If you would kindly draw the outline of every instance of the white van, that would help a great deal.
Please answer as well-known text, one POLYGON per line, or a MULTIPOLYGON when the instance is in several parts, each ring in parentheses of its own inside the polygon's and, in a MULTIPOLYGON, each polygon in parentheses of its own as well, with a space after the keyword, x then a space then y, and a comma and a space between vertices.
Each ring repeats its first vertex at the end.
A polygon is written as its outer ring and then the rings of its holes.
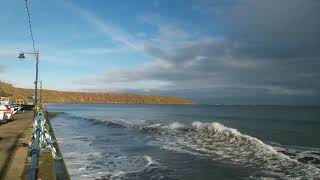
POLYGON ((5 105, 0 105, 0 123, 5 123, 9 120, 12 119, 12 113, 14 112, 5 105))
POLYGON ((1 105, 9 105, 10 103, 10 99, 7 97, 1 97, 0 101, 1 105))

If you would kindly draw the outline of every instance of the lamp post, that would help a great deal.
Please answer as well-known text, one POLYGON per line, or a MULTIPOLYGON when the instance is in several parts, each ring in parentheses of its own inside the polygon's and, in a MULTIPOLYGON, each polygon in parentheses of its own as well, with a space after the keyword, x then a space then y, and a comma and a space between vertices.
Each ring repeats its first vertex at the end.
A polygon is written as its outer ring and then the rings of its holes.
POLYGON ((36 113, 36 108, 38 104, 38 75, 39 71, 38 73, 39 57, 39 51, 36 51, 32 53, 28 52, 21 52, 18 57, 21 60, 26 59, 25 54, 31 54, 35 55, 36 61, 36 71, 35 84, 34 97, 35 95, 34 102, 35 109, 34 112, 34 117, 36 113))
POLYGON ((40 83, 39 96, 39 103, 41 106, 42 102, 42 80, 40 80, 39 83, 40 83))

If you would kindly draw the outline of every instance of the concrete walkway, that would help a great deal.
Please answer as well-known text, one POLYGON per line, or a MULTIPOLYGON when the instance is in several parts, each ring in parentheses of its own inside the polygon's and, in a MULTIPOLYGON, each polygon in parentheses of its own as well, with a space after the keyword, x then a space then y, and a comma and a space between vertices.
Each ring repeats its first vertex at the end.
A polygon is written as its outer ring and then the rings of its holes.
MULTIPOLYGON (((30 165, 31 159, 28 153, 28 147, 31 142, 33 130, 33 113, 34 112, 30 111, 23 114, 18 114, 14 116, 14 120, 9 122, 5 124, 0 124, 0 180, 4 179, 7 180, 13 180, 20 179, 27 180, 29 175, 30 165)), ((43 150, 39 158, 37 178, 47 180, 64 179, 68 180, 70 178, 63 159, 55 161, 52 156, 50 151, 43 150)), ((53 139, 55 140, 55 137, 50 121, 47 121, 49 129, 53 139)), ((58 144, 55 141, 54 144, 57 150, 57 154, 62 157, 60 149, 58 144)), ((51 118, 57 114, 51 113, 53 114, 48 114, 51 118)))
POLYGON ((33 130, 33 122, 32 118, 33 112, 28 112, 24 114, 18 114, 13 117, 16 119, 5 124, 0 124, 0 179, 21 179, 22 175, 24 171, 27 154, 27 150, 28 144, 31 139, 33 130))

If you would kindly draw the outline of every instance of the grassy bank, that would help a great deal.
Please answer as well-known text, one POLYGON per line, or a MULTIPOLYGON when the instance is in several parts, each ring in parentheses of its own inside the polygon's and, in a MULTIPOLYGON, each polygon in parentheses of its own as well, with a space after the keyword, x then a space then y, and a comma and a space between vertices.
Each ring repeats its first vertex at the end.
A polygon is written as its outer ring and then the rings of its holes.
MULTIPOLYGON (((99 93, 77 92, 54 91, 52 90, 42 90, 42 98, 44 103, 82 103, 91 104, 89 103, 96 104, 194 104, 191 100, 180 97, 169 96, 149 95, 128 94, 106 93, 99 93)), ((22 99, 26 102, 31 102, 31 100, 27 98, 33 95, 33 89, 18 88, 11 85, 11 84, 0 82, 0 95, 9 97, 13 100, 18 99, 22 99)))

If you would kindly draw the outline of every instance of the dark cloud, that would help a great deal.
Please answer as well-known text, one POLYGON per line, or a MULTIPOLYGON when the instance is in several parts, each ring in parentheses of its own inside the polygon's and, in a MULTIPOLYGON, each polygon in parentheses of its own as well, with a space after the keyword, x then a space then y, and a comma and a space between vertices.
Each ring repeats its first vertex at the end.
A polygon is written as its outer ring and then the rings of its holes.
POLYGON ((234 8, 228 17, 229 28, 228 37, 236 41, 246 42, 249 46, 247 54, 256 55, 259 57, 278 57, 282 58, 311 57, 319 57, 320 37, 319 31, 320 29, 320 23, 319 19, 320 15, 320 1, 314 0, 273 0, 263 1, 245 0, 238 4, 237 8, 234 8))
MULTIPOLYGON (((209 37, 200 39, 186 45, 164 50, 158 46, 145 44, 142 48, 144 52, 158 59, 137 69, 110 71, 104 76, 95 79, 92 84, 98 83, 110 86, 120 83, 128 83, 152 81, 164 82, 161 90, 150 87, 149 93, 158 93, 166 95, 180 95, 198 100, 202 102, 237 104, 319 104, 320 98, 320 1, 314 0, 269 0, 263 1, 243 0, 230 3, 209 3, 209 1, 201 1, 194 7, 199 11, 205 11, 206 15, 225 22, 227 32, 221 37, 209 37)), ((123 91, 130 92, 143 92, 124 87, 123 91)))

